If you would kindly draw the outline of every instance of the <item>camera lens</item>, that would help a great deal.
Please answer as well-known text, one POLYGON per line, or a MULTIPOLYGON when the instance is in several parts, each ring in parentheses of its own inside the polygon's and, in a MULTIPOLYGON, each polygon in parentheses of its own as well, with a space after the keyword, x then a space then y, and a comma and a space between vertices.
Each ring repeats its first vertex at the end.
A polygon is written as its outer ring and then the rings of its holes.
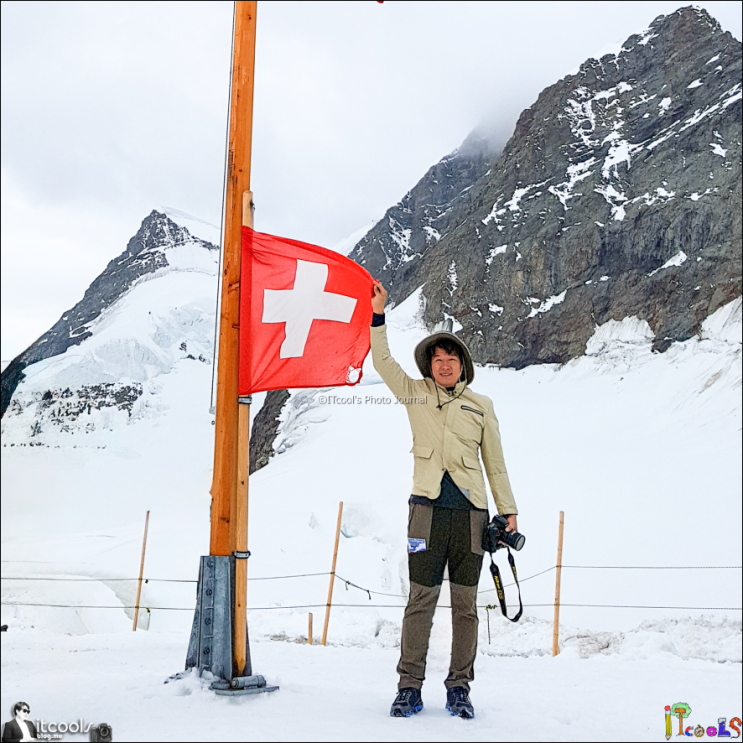
POLYGON ((514 532, 507 535, 507 540, 512 549, 519 551, 522 549, 525 543, 525 536, 517 532, 514 532))

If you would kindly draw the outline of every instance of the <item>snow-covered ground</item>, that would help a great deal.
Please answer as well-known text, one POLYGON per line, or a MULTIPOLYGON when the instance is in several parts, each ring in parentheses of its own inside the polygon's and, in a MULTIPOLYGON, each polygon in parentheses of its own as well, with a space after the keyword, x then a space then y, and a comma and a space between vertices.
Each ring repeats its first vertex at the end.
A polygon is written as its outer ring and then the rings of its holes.
MULTIPOLYGON (((204 679, 193 677, 166 685, 162 681, 183 661, 183 635, 149 632, 75 636, 19 631, 3 638, 3 710, 19 698, 30 703, 32 720, 107 722, 118 741, 194 741, 215 740, 314 741, 441 741, 504 740, 547 741, 663 741, 665 732, 664 706, 685 702, 691 707, 690 725, 716 726, 718 718, 741 717, 740 665, 680 659, 659 649, 646 659, 598 655, 586 660, 569 651, 555 657, 503 658, 480 655, 472 695, 477 717, 469 722, 450 717, 445 710, 446 647, 435 643, 428 662, 429 681, 423 689, 424 710, 412 719, 389 718, 388 709, 395 692, 397 651, 391 648, 310 645, 267 641, 255 642, 253 650, 261 671, 281 688, 276 693, 230 699, 215 696, 204 679)), ((65 736, 82 741, 88 736, 65 736)))
MULTIPOLYGON (((207 553, 213 430, 209 413, 215 282, 212 258, 183 250, 168 268, 141 281, 97 321, 91 339, 29 369, 16 397, 25 405, 2 419, 2 576, 3 710, 19 699, 30 702, 34 719, 107 721, 118 739, 313 739, 492 738, 540 740, 655 740, 664 733, 663 706, 685 700, 691 707, 694 726, 740 715, 741 573, 741 556, 741 300, 730 303, 708 319, 700 336, 653 355, 649 326, 633 317, 598 327, 585 356, 566 365, 512 370, 478 367, 473 388, 493 398, 527 545, 516 559, 522 583, 525 617, 515 626, 483 607, 496 601, 488 571, 482 577, 480 651, 473 694, 479 717, 469 725, 445 716, 443 686, 451 635, 447 608, 438 609, 434 626, 424 713, 409 722, 385 717, 394 691, 399 627, 407 584, 405 533, 411 466, 408 419, 368 362, 359 387, 296 391, 283 414, 276 457, 251 479, 249 619, 255 669, 282 690, 260 698, 218 699, 196 677, 163 686, 163 679, 184 665, 196 585, 161 580, 196 580, 199 555, 207 553), (46 389, 101 384, 140 385, 142 392, 129 412, 107 407, 82 414, 66 432, 41 400, 46 389), (309 611, 313 611, 316 641, 322 626, 339 500, 344 505, 337 573, 373 594, 336 581, 327 647, 305 645, 309 611), (564 565, 562 570, 561 655, 551 657, 558 513, 565 511, 564 565), (134 596, 145 511, 151 513, 140 625, 146 632, 130 633, 134 596), (120 607, 111 609, 24 606, 20 603, 120 607), (260 578, 313 573, 324 575, 271 581, 260 578)), ((424 336, 416 294, 388 314, 391 349, 413 375, 412 347, 424 336)))

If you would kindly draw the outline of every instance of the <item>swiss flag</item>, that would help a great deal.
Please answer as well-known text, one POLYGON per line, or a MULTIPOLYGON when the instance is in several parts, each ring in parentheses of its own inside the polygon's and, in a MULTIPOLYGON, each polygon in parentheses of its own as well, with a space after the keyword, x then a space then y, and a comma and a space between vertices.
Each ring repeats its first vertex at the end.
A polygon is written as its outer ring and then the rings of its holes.
POLYGON ((301 242, 265 234, 242 227, 239 395, 276 389, 354 385, 360 381, 362 364, 370 348, 371 298, 373 294, 373 279, 365 269, 339 253, 301 242))

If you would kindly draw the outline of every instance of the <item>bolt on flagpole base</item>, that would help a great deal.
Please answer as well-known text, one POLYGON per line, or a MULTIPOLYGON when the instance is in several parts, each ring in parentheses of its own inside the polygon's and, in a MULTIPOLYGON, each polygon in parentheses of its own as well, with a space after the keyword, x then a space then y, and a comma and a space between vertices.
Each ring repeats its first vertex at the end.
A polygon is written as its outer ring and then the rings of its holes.
MULTIPOLYGON (((278 686, 267 686, 263 676, 253 675, 248 636, 246 628, 246 663, 242 674, 238 674, 233 661, 233 638, 235 570, 235 559, 247 559, 249 553, 238 552, 230 556, 218 556, 210 555, 201 557, 197 590, 197 601, 185 665, 186 672, 195 668, 200 676, 205 672, 210 672, 215 679, 210 687, 215 693, 228 696, 263 693, 278 690, 278 686)), ((186 674, 175 674, 170 680, 181 678, 186 674)))

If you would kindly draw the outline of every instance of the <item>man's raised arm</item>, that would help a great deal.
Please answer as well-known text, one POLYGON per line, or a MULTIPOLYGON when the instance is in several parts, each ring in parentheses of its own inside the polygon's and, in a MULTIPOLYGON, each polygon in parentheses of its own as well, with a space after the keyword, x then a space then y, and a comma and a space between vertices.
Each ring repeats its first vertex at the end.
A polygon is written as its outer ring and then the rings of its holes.
POLYGON ((374 295, 372 299, 373 318, 370 330, 371 336, 371 345, 373 364, 375 368, 394 395, 399 398, 413 398, 413 381, 403 370, 391 355, 387 341, 384 309, 387 293, 380 281, 374 283, 374 295))

